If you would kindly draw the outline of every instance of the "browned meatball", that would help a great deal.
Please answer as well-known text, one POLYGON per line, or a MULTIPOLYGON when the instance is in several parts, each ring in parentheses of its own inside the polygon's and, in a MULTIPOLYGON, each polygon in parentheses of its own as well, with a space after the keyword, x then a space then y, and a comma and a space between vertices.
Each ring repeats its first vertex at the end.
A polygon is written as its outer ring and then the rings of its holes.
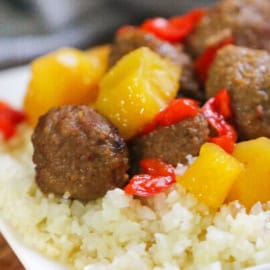
POLYGON ((188 54, 184 52, 182 46, 175 46, 165 41, 159 39, 152 34, 140 30, 134 27, 126 30, 121 33, 117 35, 112 45, 111 53, 109 58, 110 66, 114 65, 120 58, 129 52, 140 47, 144 46, 148 47, 163 57, 166 57, 170 59, 174 62, 182 67, 181 85, 180 92, 183 95, 200 99, 202 98, 202 94, 199 90, 199 85, 195 75, 192 62, 188 54))
POLYGON ((116 129, 105 119, 88 106, 70 106, 57 107, 51 110, 45 115, 40 118, 33 135, 32 140, 34 148, 33 160, 36 166, 36 181, 41 190, 45 193, 52 193, 61 195, 67 192, 72 198, 84 200, 91 200, 96 199, 104 195, 107 191, 116 187, 121 187, 126 183, 127 179, 126 172, 128 168, 128 152, 124 141, 118 134, 116 129))
POLYGON ((269 19, 270 9, 270 0, 222 0, 212 7, 199 23, 192 34, 188 37, 187 48, 196 56, 200 55, 208 45, 219 39, 223 34, 228 33, 233 35, 235 44, 238 45, 253 48, 264 49, 270 51, 270 23, 269 19))
POLYGON ((138 161, 145 158, 159 158, 166 162, 175 166, 179 163, 187 164, 186 156, 190 154, 194 156, 198 155, 201 145, 209 140, 209 129, 207 121, 203 115, 199 114, 196 116, 185 119, 176 124, 164 127, 160 127, 148 134, 137 138, 132 142, 131 146, 132 166, 134 166, 133 172, 138 170, 138 161))
POLYGON ((206 87, 208 97, 212 96, 223 87, 228 88, 232 103, 232 107, 235 118, 237 129, 240 135, 244 139, 249 139, 256 138, 260 136, 265 136, 270 137, 270 55, 266 51, 250 49, 242 47, 229 46, 219 51, 209 71, 208 79, 206 87))

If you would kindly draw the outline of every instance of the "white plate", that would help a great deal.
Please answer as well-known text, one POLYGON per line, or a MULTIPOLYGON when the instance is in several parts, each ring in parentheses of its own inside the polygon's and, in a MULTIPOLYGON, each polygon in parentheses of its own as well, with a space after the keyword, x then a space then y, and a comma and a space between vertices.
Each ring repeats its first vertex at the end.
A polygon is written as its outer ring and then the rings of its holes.
MULTIPOLYGON (((67 267, 51 260, 42 255, 26 246, 21 240, 19 236, 11 226, 0 217, 0 231, 16 254, 26 269, 27 270, 67 270, 67 267)), ((6 71, 0 72, 0 100, 4 100, 8 102, 17 108, 21 107, 23 96, 25 92, 28 80, 29 80, 29 67, 19 67, 21 68, 11 69, 6 71)))
MULTIPOLYGON (((37 252, 31 249, 25 245, 12 227, 0 217, 0 230, 3 235, 14 251, 26 269, 27 270, 66 270, 69 268, 54 261, 49 259, 37 252)), ((4 100, 7 101, 15 107, 20 108, 29 78, 29 67, 19 67, 21 68, 11 69, 6 71, 0 72, 0 100, 4 100)), ((270 270, 270 264, 265 264, 267 265, 263 265, 246 269, 247 270, 270 270)))

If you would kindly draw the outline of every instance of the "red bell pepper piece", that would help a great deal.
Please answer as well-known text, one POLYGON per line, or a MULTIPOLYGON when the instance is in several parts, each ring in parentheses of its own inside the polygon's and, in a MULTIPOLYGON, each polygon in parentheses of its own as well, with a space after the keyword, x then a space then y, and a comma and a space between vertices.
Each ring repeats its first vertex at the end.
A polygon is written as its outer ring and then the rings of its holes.
POLYGON ((234 145, 237 139, 237 134, 233 126, 226 122, 226 118, 227 120, 232 115, 230 103, 230 99, 228 93, 226 89, 222 89, 222 90, 218 92, 215 96, 211 98, 206 102, 202 108, 202 111, 208 122, 217 132, 218 136, 210 139, 210 141, 219 145, 226 151, 230 154, 233 150, 234 145))
POLYGON ((165 109, 158 113, 154 119, 148 124, 143 128, 139 135, 143 135, 147 134, 155 129, 159 126, 168 126, 179 122, 184 119, 190 117, 195 116, 197 115, 199 111, 199 107, 198 102, 192 99, 186 98, 179 98, 174 100, 165 108, 165 109))
POLYGON ((0 131, 3 135, 3 138, 6 140, 10 139, 11 137, 15 135, 16 131, 16 126, 20 123, 25 120, 25 114, 19 111, 14 109, 5 103, 0 101, 0 131))
POLYGON ((144 31, 149 32, 153 34, 159 38, 170 42, 176 42, 180 40, 182 36, 186 35, 186 30, 184 29, 179 29, 170 23, 167 19, 159 17, 151 19, 148 19, 142 24, 140 28, 144 31))
POLYGON ((174 167, 170 164, 167 164, 162 161, 159 159, 149 158, 147 158, 140 161, 140 166, 145 173, 155 176, 170 176, 173 178, 175 178, 175 171, 174 167))
POLYGON ((214 102, 213 106, 214 106, 216 111, 220 114, 224 116, 225 119, 227 119, 231 118, 232 115, 230 98, 228 93, 227 89, 223 88, 225 89, 221 89, 215 96, 214 102))
POLYGON ((165 126, 171 125, 176 123, 188 117, 195 116, 196 116, 199 111, 199 109, 198 102, 194 100, 186 98, 180 98, 172 101, 167 108, 166 108, 160 113, 159 113, 157 117, 160 125, 165 126))
POLYGON ((11 138, 15 135, 16 131, 15 125, 9 121, 10 120, 6 118, 1 115, 0 116, 0 132, 5 140, 7 140, 11 138))
POLYGON ((127 194, 136 195, 142 197, 148 197, 154 195, 163 191, 173 184, 172 178, 169 176, 154 176, 146 174, 139 174, 134 176, 133 176, 128 185, 124 189, 127 194))
POLYGON ((173 25, 179 28, 184 28, 189 30, 189 34, 193 29, 195 27, 205 14, 206 13, 206 9, 200 8, 197 9, 194 9, 187 13, 180 16, 176 16, 169 19, 169 22, 173 25))
POLYGON ((233 44, 234 41, 232 36, 231 36, 227 38, 214 45, 207 48, 206 49, 203 54, 196 59, 195 64, 195 69, 198 75, 201 82, 204 83, 207 79, 209 69, 214 60, 218 50, 230 44, 233 44))
POLYGON ((25 121, 25 115, 24 113, 13 108, 4 102, 2 101, 0 101, 0 115, 3 116, 10 121, 16 124, 22 122, 24 119, 25 121))
POLYGON ((187 37, 205 13, 205 9, 195 9, 181 16, 173 17, 171 19, 167 19, 159 17, 156 18, 148 19, 142 24, 140 28, 145 31, 150 32, 157 36, 159 38, 171 42, 180 42, 187 37))
POLYGON ((232 153, 234 149, 235 141, 229 136, 223 135, 225 136, 214 137, 210 138, 210 142, 214 143, 218 145, 224 149, 227 153, 232 153))
POLYGON ((147 197, 162 192, 170 186, 175 183, 176 179, 174 169, 172 165, 165 163, 159 159, 145 159, 140 162, 142 168, 145 172, 145 174, 140 174, 133 176, 128 185, 124 189, 127 194, 135 195, 143 197, 147 197))

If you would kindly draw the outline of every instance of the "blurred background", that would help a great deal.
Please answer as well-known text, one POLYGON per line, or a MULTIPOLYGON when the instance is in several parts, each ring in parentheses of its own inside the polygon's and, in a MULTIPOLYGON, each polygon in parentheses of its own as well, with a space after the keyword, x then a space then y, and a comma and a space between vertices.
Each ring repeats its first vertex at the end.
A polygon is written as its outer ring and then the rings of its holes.
POLYGON ((146 17, 175 15, 180 14, 194 7, 209 5, 216 0, 106 0, 0 0, 0 69, 2 69, 16 65, 25 63, 37 56, 48 52, 62 46, 70 46, 80 48, 86 48, 98 44, 110 41, 113 33, 120 25, 127 24, 135 24, 140 22, 146 17))

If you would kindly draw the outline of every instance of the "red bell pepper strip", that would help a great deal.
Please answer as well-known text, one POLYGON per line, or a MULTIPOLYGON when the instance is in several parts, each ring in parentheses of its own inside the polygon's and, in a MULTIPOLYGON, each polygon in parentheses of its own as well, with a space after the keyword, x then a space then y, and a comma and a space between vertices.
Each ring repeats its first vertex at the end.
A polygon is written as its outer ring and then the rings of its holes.
POLYGON ((169 19, 169 22, 173 25, 179 28, 184 28, 189 30, 189 34, 193 29, 195 27, 205 14, 207 10, 202 8, 196 8, 198 9, 194 9, 187 13, 180 16, 176 16, 169 19))
POLYGON ((222 148, 228 153, 232 153, 234 149, 235 141, 229 136, 223 135, 225 136, 221 136, 215 137, 210 138, 210 142, 214 143, 218 145, 222 148))
POLYGON ((190 34, 193 29, 205 13, 205 9, 195 9, 181 16, 173 17, 171 19, 167 19, 159 17, 145 20, 145 21, 140 27, 143 31, 149 32, 153 34, 159 38, 171 42, 180 42, 190 34))
POLYGON ((198 114, 199 110, 199 106, 198 102, 192 99, 186 98, 180 98, 173 100, 165 109, 158 113, 152 121, 143 128, 139 134, 140 135, 145 135, 149 133, 155 129, 159 126, 168 126, 174 124, 175 124, 186 118, 190 117, 195 116, 198 114))
POLYGON ((230 99, 228 93, 229 92, 225 89, 220 90, 215 96, 211 98, 206 102, 202 108, 202 111, 208 122, 217 132, 218 136, 210 138, 210 141, 217 144, 223 148, 223 149, 229 153, 232 153, 234 146, 237 139, 237 134, 233 126, 226 122, 226 119, 229 119, 232 115, 230 103, 230 99))
POLYGON ((172 178, 169 176, 154 176, 146 174, 139 174, 134 176, 133 176, 129 183, 124 189, 127 194, 136 195, 142 197, 148 197, 159 193, 163 191, 173 184, 172 178))
POLYGON ((140 166, 145 173, 155 176, 170 176, 173 178, 175 178, 175 171, 174 167, 170 164, 167 164, 162 161, 159 159, 149 158, 147 158, 140 161, 140 166))
POLYGON ((140 26, 141 30, 152 33, 153 34, 159 38, 170 42, 176 42, 180 40, 182 36, 184 36, 186 31, 184 30, 186 29, 179 29, 173 25, 171 25, 169 21, 167 19, 160 17, 155 17, 157 18, 148 19, 140 26))
POLYGON ((11 138, 15 135, 16 131, 16 129, 14 125, 6 118, 1 115, 0 116, 0 134, 1 132, 4 139, 5 140, 7 140, 11 138))
POLYGON ((219 114, 223 115, 225 119, 230 119, 232 116, 231 104, 230 97, 228 93, 227 89, 223 88, 225 89, 221 89, 215 96, 214 103, 213 105, 215 109, 219 114))
POLYGON ((0 102, 0 133, 2 133, 5 140, 7 140, 11 138, 15 135, 16 131, 16 126, 20 123, 25 120, 25 114, 19 111, 14 109, 5 103, 1 101, 0 102))
POLYGON ((5 118, 12 122, 16 124, 22 122, 24 119, 25 121, 25 115, 24 113, 13 108, 6 103, 2 101, 0 101, 0 114, 1 116, 5 116, 5 118))
POLYGON ((234 41, 232 36, 231 36, 227 38, 214 45, 207 48, 206 49, 203 54, 196 59, 195 64, 195 69, 201 82, 201 83, 205 83, 205 82, 207 79, 209 69, 214 60, 218 50, 230 44, 233 44, 234 41))
POLYGON ((175 183, 176 179, 173 166, 165 163, 159 159, 145 159, 140 162, 142 169, 147 173, 143 174, 140 174, 133 176, 128 185, 124 189, 127 194, 135 195, 143 197, 148 197, 161 192, 168 188, 170 186, 175 183))

